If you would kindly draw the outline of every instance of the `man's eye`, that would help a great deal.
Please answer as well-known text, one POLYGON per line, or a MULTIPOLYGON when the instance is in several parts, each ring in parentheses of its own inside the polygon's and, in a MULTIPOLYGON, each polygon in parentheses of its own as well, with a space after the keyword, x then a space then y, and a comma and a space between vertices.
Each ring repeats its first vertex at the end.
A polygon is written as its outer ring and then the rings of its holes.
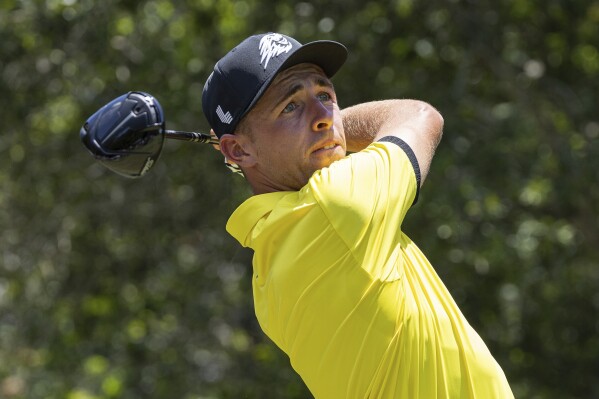
POLYGON ((287 113, 291 112, 297 108, 297 105, 295 103, 291 102, 290 103, 286 105, 282 112, 283 113, 287 113))
POLYGON ((322 101, 330 101, 332 97, 331 96, 329 93, 325 92, 322 92, 318 94, 318 98, 322 101))

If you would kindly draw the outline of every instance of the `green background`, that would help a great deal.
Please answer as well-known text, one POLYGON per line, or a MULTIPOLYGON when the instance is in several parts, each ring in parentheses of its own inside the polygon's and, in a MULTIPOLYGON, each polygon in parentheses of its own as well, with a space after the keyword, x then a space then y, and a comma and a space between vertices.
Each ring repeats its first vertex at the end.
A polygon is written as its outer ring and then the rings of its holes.
POLYGON ((160 161, 144 179, 124 179, 95 163, 79 142, 79 129, 87 117, 110 99, 131 90, 145 90, 160 99, 170 129, 208 131, 201 110, 201 88, 215 61, 248 35, 266 31, 286 32, 302 42, 325 38, 341 41, 351 50, 347 63, 334 79, 341 106, 385 98, 417 98, 433 104, 445 117, 445 132, 419 202, 408 215, 405 230, 426 253, 472 325, 479 332, 503 368, 517 398, 599 398, 599 1, 475 0, 388 1, 338 0, 290 3, 268 0, 106 1, 76 0, 0 1, 0 398, 305 398, 311 396, 282 353, 259 331, 251 299, 251 253, 239 246, 223 229, 230 212, 250 194, 244 180, 227 172, 218 153, 206 145, 166 142, 160 161))

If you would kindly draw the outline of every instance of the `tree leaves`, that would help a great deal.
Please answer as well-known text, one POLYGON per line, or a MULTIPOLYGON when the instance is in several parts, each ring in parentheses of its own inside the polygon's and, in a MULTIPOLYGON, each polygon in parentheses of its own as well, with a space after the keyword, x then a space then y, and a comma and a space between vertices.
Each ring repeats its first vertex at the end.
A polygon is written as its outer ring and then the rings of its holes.
POLYGON ((266 397, 302 398, 310 395, 283 355, 261 332, 255 320, 251 298, 251 255, 226 234, 224 226, 229 215, 250 192, 243 181, 226 170, 218 153, 207 146, 168 142, 156 167, 142 180, 123 179, 96 165, 79 142, 78 132, 85 118, 110 99, 133 89, 155 94, 165 110, 168 128, 208 132, 201 110, 200 92, 216 60, 249 34, 280 30, 304 42, 325 38, 342 41, 350 50, 350 59, 333 80, 342 106, 389 97, 425 99, 439 109, 446 119, 445 134, 418 204, 408 215, 406 230, 432 261, 472 325, 479 331, 504 369, 517 397, 596 397, 599 393, 594 372, 599 368, 599 276, 597 272, 599 232, 599 122, 597 115, 599 56, 597 38, 599 6, 596 2, 451 1, 413 2, 316 1, 293 4, 226 0, 106 2, 56 0, 43 2, 0 1, 0 90, 3 94, 0 181, 0 396, 9 398, 266 397))

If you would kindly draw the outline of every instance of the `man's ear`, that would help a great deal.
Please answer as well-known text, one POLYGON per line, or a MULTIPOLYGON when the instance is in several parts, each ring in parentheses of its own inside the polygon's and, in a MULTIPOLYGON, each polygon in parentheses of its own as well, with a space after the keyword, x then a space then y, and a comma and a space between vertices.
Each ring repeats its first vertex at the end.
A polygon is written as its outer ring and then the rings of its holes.
POLYGON ((230 134, 225 134, 220 137, 220 150, 226 159, 242 167, 248 168, 254 166, 256 163, 253 147, 250 141, 246 136, 230 134))

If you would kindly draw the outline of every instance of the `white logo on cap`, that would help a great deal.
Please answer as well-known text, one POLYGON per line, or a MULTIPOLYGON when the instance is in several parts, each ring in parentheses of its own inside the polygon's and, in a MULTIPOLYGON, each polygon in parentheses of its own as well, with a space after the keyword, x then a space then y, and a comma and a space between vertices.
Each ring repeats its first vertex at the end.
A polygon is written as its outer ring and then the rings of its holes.
POLYGON ((269 61, 272 57, 276 57, 281 54, 289 52, 292 48, 292 44, 283 35, 276 33, 273 33, 266 35, 260 40, 259 47, 261 57, 260 64, 264 63, 264 69, 266 70, 269 61))
POLYGON ((216 112, 218 116, 222 123, 229 124, 231 123, 233 119, 232 115, 227 110, 226 114, 222 109, 220 105, 218 105, 216 111, 216 112))

